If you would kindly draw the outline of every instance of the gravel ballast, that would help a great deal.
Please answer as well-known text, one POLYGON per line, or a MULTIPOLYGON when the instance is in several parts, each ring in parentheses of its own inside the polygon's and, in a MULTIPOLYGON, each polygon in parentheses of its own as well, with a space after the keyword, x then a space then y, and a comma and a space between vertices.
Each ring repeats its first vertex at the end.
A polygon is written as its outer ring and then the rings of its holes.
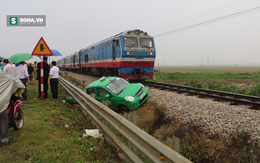
MULTIPOLYGON (((242 105, 230 105, 226 103, 215 101, 211 99, 201 98, 194 96, 185 96, 185 94, 179 94, 175 92, 168 91, 149 88, 150 96, 147 101, 156 101, 160 106, 160 104, 164 105, 167 109, 167 118, 173 118, 177 119, 184 124, 191 123, 195 125, 200 127, 206 132, 223 136, 223 137, 228 138, 231 133, 236 132, 247 131, 252 134, 251 139, 256 140, 260 140, 260 110, 255 110, 249 109, 242 105)), ((85 86, 100 78, 96 77, 74 73, 66 71, 67 75, 72 77, 78 80, 83 83, 84 79, 84 86, 85 86)), ((62 72, 65 73, 65 71, 62 72)))

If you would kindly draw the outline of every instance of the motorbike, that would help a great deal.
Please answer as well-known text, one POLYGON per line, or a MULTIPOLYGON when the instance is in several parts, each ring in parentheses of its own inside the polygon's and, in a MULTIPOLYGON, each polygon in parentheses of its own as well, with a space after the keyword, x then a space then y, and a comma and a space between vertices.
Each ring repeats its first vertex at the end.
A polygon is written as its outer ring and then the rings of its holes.
POLYGON ((17 130, 23 127, 24 121, 23 112, 20 106, 21 106, 22 102, 22 98, 21 97, 17 97, 13 94, 10 100, 7 110, 5 111, 8 116, 8 128, 12 128, 12 127, 16 130, 17 130))
POLYGON ((7 109, 6 112, 8 116, 8 128, 12 128, 12 127, 16 130, 17 130, 23 127, 24 123, 24 118, 22 110, 20 106, 21 106, 22 102, 22 98, 20 97, 15 96, 15 94, 13 94, 11 98, 7 109))
POLYGON ((24 118, 22 110, 20 106, 21 106, 22 102, 21 96, 25 88, 25 87, 19 78, 13 77, 1 70, 0 71, 0 113, 5 111, 7 113, 8 117, 8 124, 9 128, 13 127, 16 131, 17 130, 23 127, 24 123, 24 118))

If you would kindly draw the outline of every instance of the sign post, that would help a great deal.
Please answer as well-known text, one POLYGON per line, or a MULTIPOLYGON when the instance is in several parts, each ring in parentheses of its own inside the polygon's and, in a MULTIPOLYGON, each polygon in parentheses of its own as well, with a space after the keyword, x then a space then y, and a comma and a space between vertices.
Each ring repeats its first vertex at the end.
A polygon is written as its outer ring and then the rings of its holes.
POLYGON ((43 99, 44 95, 44 90, 43 92, 44 86, 44 79, 43 72, 44 74, 43 57, 46 56, 53 56, 52 52, 51 51, 46 43, 43 38, 44 37, 41 37, 34 49, 31 55, 34 56, 41 56, 41 65, 40 63, 41 67, 40 76, 41 77, 39 81, 37 82, 41 82, 41 99, 43 99))

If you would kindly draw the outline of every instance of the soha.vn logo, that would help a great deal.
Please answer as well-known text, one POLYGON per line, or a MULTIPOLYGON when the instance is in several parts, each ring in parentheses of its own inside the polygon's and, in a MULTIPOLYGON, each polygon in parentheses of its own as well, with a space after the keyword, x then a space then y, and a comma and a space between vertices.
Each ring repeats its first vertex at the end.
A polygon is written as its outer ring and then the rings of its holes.
POLYGON ((17 25, 18 21, 18 18, 16 17, 10 17, 9 21, 10 19, 9 24, 12 25, 17 25))

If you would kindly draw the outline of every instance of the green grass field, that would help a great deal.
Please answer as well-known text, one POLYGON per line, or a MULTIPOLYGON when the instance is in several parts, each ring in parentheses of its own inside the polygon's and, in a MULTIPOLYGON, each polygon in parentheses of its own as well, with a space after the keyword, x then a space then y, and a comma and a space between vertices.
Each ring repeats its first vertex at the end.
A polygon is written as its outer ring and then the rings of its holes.
MULTIPOLYGON (((95 128, 90 119, 81 111, 80 107, 74 106, 64 101, 63 103, 65 91, 60 85, 59 88, 59 99, 54 99, 50 98, 42 100, 38 99, 37 82, 28 88, 28 101, 23 102, 22 107, 21 105, 24 114, 25 124, 20 130, 16 131, 12 128, 9 129, 9 138, 18 141, 11 145, 0 147, 0 162, 6 163, 7 162, 15 162, 19 163, 24 162, 95 162, 122 162, 117 156, 116 148, 102 138, 96 139, 91 137, 81 138, 84 132, 83 129, 93 129, 95 128), (69 126, 69 128, 65 128, 65 124, 69 126), (96 147, 92 151, 91 147, 96 147)), ((49 97, 51 97, 51 93, 49 91, 49 97)))
MULTIPOLYGON (((244 67, 234 66, 230 67, 212 66, 189 66, 160 66, 160 71, 163 72, 182 72, 180 73, 190 72, 194 73, 195 72, 212 72, 216 73, 231 72, 256 72, 260 70, 260 66, 256 67, 244 67)), ((155 66, 156 69, 159 66, 155 66)))
POLYGON ((161 67, 159 72, 155 72, 152 81, 156 82, 173 84, 186 86, 191 87, 201 88, 226 92, 230 92, 235 93, 256 96, 260 96, 260 74, 259 67, 237 67, 232 67, 161 67))

